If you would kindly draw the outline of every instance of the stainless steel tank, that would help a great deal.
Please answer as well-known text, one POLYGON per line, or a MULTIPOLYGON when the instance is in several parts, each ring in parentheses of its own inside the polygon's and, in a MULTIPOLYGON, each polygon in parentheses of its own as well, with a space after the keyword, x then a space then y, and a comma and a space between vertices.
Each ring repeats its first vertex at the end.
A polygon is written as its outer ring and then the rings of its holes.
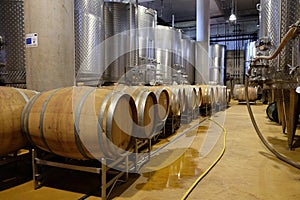
POLYGON ((104 47, 103 42, 105 37, 104 33, 103 10, 103 0, 75 0, 74 8, 74 17, 75 39, 75 66, 77 78, 77 82, 89 82, 88 85, 93 83, 97 85, 99 79, 104 71, 104 47))
POLYGON ((195 46, 194 41, 193 41, 189 39, 182 39, 181 42, 181 49, 182 47, 181 56, 181 64, 183 71, 183 72, 185 76, 186 74, 185 79, 189 85, 194 83, 194 75, 195 71, 194 67, 195 61, 195 46))
POLYGON ((157 79, 161 81, 166 84, 172 84, 173 80, 177 80, 177 70, 180 69, 181 60, 181 43, 182 33, 180 30, 165 26, 157 25, 155 33, 155 55, 157 62, 157 79))
POLYGON ((190 53, 189 68, 187 69, 188 79, 191 84, 194 84, 195 82, 195 61, 196 63, 195 56, 196 51, 195 48, 195 40, 191 40, 190 43, 190 53))
POLYGON ((127 51, 130 51, 130 39, 131 35, 129 31, 131 27, 135 27, 134 22, 129 19, 134 20, 134 12, 133 5, 129 4, 122 3, 116 2, 105 2, 103 10, 104 10, 105 49, 105 65, 106 69, 102 77, 104 81, 109 82, 118 82, 121 77, 126 73, 126 69, 130 62, 130 53, 127 51))
POLYGON ((210 82, 216 83, 217 84, 224 85, 225 83, 225 76, 226 72, 225 65, 225 56, 226 46, 217 44, 212 44, 214 45, 210 45, 209 53, 210 57, 209 55, 210 60, 209 71, 210 82))
POLYGON ((105 65, 107 68, 103 76, 104 81, 109 82, 118 82, 122 76, 124 80, 128 78, 131 80, 132 74, 128 73, 132 68, 139 65, 140 63, 145 64, 154 59, 155 28, 157 21, 157 12, 142 6, 135 7, 135 5, 131 4, 116 2, 104 2, 104 8, 105 40, 105 65))
POLYGON ((14 0, 2 0, 0 3, 0 36, 5 44, 0 50, 0 79, 2 79, 5 84, 16 87, 26 87, 25 83, 26 79, 25 60, 25 46, 24 41, 25 35, 24 26, 24 0, 12 1, 14 0))
POLYGON ((155 53, 155 29, 157 22, 157 13, 155 10, 144 7, 139 5, 138 8, 138 32, 139 44, 138 42, 139 50, 139 58, 142 62, 143 63, 148 63, 152 61, 153 61, 155 53))
POLYGON ((131 57, 130 73, 131 77, 132 84, 154 84, 155 80, 155 66, 153 65, 155 52, 155 28, 157 21, 157 13, 155 10, 138 5, 140 6, 134 7, 135 11, 134 27, 132 30, 131 44, 132 44, 130 53, 131 57))
POLYGON ((168 84, 172 84, 172 69, 173 61, 172 44, 171 40, 172 42, 173 35, 172 28, 170 27, 158 25, 156 28, 155 35, 155 53, 156 59, 158 64, 157 65, 156 77, 157 81, 168 84))
POLYGON ((180 66, 181 62, 182 49, 182 45, 181 41, 182 37, 182 31, 179 29, 173 29, 172 33, 173 31, 172 49, 174 57, 174 63, 173 65, 176 70, 176 67, 180 66))
MULTIPOLYGON (((261 40, 269 38, 271 44, 269 54, 272 55, 289 29, 289 26, 296 22, 300 16, 300 2, 291 0, 261 0, 261 13, 260 36, 261 40)), ((275 79, 288 79, 288 80, 292 79, 288 72, 287 64, 291 64, 295 62, 298 56, 292 56, 293 50, 293 42, 289 42, 277 58, 269 62, 272 70, 268 72, 270 74, 268 78, 275 79)))

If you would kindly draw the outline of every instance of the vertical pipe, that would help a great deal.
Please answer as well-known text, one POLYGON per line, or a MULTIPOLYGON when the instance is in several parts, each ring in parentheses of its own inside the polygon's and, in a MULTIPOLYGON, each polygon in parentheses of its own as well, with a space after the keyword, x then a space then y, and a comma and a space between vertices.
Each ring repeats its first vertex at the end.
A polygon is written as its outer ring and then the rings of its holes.
POLYGON ((138 12, 139 12, 138 8, 139 10, 138 5, 138 0, 136 0, 135 5, 135 30, 136 30, 135 34, 136 48, 135 47, 136 51, 135 50, 136 54, 136 61, 135 65, 138 66, 139 66, 140 62, 139 64, 139 29, 138 31, 139 27, 139 21, 138 12))
POLYGON ((196 55, 195 76, 195 81, 197 84, 208 83, 209 77, 209 52, 208 54, 209 48, 209 28, 210 24, 209 23, 209 19, 210 1, 208 0, 196 0, 196 42, 196 55))
MULTIPOLYGON (((132 30, 135 28, 132 23, 133 19, 132 10, 133 12, 132 8, 133 10, 132 5, 133 7, 132 2, 131 0, 129 3, 129 26, 130 32, 129 30, 129 35, 130 41, 134 35, 132 30)), ((130 59, 129 66, 130 68, 133 67, 133 56, 131 52, 129 55, 129 61, 130 59)), ((129 43, 130 47, 130 51, 133 51, 131 50, 135 47, 133 47, 133 43, 131 42, 129 43)), ((126 72, 125 75, 126 77, 126 72)))
POLYGON ((176 15, 172 14, 172 28, 174 28, 175 24, 175 16, 176 15))

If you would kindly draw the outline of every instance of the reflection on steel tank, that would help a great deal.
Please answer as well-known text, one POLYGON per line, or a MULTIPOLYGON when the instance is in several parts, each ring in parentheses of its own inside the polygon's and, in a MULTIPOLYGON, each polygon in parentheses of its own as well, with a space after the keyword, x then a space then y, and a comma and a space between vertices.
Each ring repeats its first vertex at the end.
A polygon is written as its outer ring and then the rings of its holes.
POLYGON ((115 2, 104 2, 104 26, 106 43, 105 41, 105 63, 106 69, 102 77, 104 82, 118 82, 122 77, 126 79, 125 74, 130 71, 131 67, 140 65, 139 63, 145 64, 153 61, 154 57, 154 48, 155 36, 154 29, 156 25, 157 17, 156 11, 141 6, 135 7, 131 4, 115 2), (136 9, 137 11, 137 15, 135 15, 136 9))
POLYGON ((176 78, 177 74, 176 72, 181 63, 180 60, 181 54, 180 56, 181 48, 181 42, 182 34, 180 30, 171 27, 158 25, 156 28, 155 35, 155 56, 157 60, 157 67, 156 78, 158 82, 161 82, 165 84, 170 84, 172 83, 174 78, 176 78))
POLYGON ((105 37, 104 32, 103 11, 102 7, 103 7, 104 0, 75 0, 74 11, 74 17, 75 39, 75 68, 78 82, 85 82, 86 84, 90 84, 97 85, 98 79, 101 75, 105 69, 104 66, 104 46, 102 46, 105 37), (95 82, 94 84, 91 82, 95 82))
POLYGON ((182 47, 181 56, 181 64, 183 77, 183 82, 188 84, 192 84, 194 83, 195 69, 195 43, 194 41, 187 38, 188 39, 182 39, 181 42, 182 47))
POLYGON ((226 46, 217 44, 212 44, 214 45, 210 45, 210 51, 209 49, 210 57, 210 67, 209 72, 210 82, 212 82, 216 84, 224 85, 225 83, 225 70, 226 72, 225 65, 225 56, 226 46))

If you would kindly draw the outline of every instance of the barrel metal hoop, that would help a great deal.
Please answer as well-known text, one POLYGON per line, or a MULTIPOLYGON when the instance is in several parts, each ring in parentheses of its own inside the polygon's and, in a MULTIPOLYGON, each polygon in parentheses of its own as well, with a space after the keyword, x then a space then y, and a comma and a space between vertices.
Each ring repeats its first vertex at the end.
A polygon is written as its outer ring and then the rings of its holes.
MULTIPOLYGON (((130 99, 130 95, 122 93, 118 93, 114 95, 113 100, 115 101, 111 101, 111 102, 108 109, 107 113, 106 122, 106 135, 110 140, 109 139, 110 143, 108 145, 111 150, 111 152, 115 152, 121 149, 115 146, 112 142, 112 134, 111 136, 112 130, 112 125, 114 114, 114 112, 119 101, 123 96, 123 98, 125 97, 130 99)), ((119 155, 122 155, 122 153, 119 153, 119 155)))
POLYGON ((54 153, 50 148, 44 136, 44 132, 43 128, 44 122, 43 124, 44 120, 44 113, 48 104, 50 100, 56 93, 59 89, 55 89, 47 98, 42 107, 42 109, 40 115, 40 122, 39 127, 40 133, 40 137, 42 140, 42 141, 47 149, 52 153, 54 153))
POLYGON ((138 106, 139 110, 138 108, 139 111, 138 116, 139 121, 138 119, 138 123, 140 126, 144 126, 144 112, 146 104, 147 96, 151 93, 149 92, 143 92, 142 97, 139 97, 138 106))
POLYGON ((187 95, 185 99, 187 100, 188 107, 187 105, 187 107, 188 111, 193 110, 193 105, 189 103, 192 103, 193 90, 190 88, 186 88, 187 93, 186 91, 186 93, 187 95))
POLYGON ((80 116, 83 105, 87 97, 94 91, 95 91, 95 88, 92 88, 85 92, 85 93, 82 97, 80 101, 76 110, 75 115, 74 132, 76 145, 78 149, 82 156, 88 159, 91 159, 86 153, 83 148, 80 138, 80 132, 79 128, 80 116))
POLYGON ((34 145, 33 141, 29 133, 29 128, 28 124, 30 111, 32 108, 35 102, 42 93, 40 93, 31 98, 30 100, 25 106, 23 109, 21 117, 21 131, 24 136, 25 134, 25 136, 32 145, 34 145))
POLYGON ((163 92, 166 92, 167 96, 168 104, 166 112, 165 110, 166 114, 165 116, 162 120, 161 118, 162 122, 166 121, 167 118, 170 111, 170 98, 168 93, 166 89, 164 88, 163 88, 159 90, 159 95, 157 97, 157 104, 159 104, 159 98, 163 92))
POLYGON ((18 93, 22 96, 26 103, 29 101, 29 100, 26 94, 18 88, 13 88, 18 91, 18 93))
POLYGON ((185 89, 183 88, 178 88, 179 92, 180 90, 180 96, 179 94, 180 98, 179 96, 181 102, 182 102, 181 112, 184 112, 186 110, 186 106, 185 93, 185 89))
MULTIPOLYGON (((139 123, 141 126, 145 126, 144 121, 145 112, 144 112, 147 100, 147 97, 150 96, 154 98, 154 104, 157 104, 157 102, 155 94, 152 92, 145 92, 142 97, 142 101, 140 105, 141 110, 143 110, 143 112, 140 112, 138 113, 139 117, 141 120, 139 123)), ((153 126, 153 129, 151 131, 150 136, 154 133, 155 129, 155 126, 153 126)), ((155 115, 157 112, 156 107, 153 108, 155 109, 154 111, 155 115)), ((156 121, 153 121, 154 124, 156 124, 156 121)), ((155 119, 149 119, 152 120, 157 120, 155 119)))
MULTIPOLYGON (((203 99, 202 93, 202 89, 203 88, 199 87, 199 91, 198 95, 200 96, 200 101, 198 106, 200 107, 202 103, 203 99)), ((198 98, 199 98, 199 97, 198 96, 198 98)))
MULTIPOLYGON (((108 152, 108 146, 104 141, 108 140, 107 139, 107 135, 106 135, 108 131, 106 129, 106 133, 104 133, 103 126, 102 128, 103 124, 104 114, 108 103, 110 99, 111 99, 114 94, 114 92, 112 92, 108 94, 103 101, 98 114, 98 131, 97 129, 98 135, 98 139, 99 147, 103 153, 108 153, 105 155, 110 156, 112 156, 111 152, 108 152), (100 143, 103 142, 105 143, 100 143), (104 136, 105 134, 105 138, 104 136), (105 148, 104 146, 105 144, 105 148)), ((107 123, 107 120, 106 121, 107 123)))
POLYGON ((136 105, 137 107, 140 101, 141 96, 145 93, 149 91, 148 90, 147 88, 142 88, 144 89, 140 90, 138 95, 137 96, 135 101, 137 102, 136 105))

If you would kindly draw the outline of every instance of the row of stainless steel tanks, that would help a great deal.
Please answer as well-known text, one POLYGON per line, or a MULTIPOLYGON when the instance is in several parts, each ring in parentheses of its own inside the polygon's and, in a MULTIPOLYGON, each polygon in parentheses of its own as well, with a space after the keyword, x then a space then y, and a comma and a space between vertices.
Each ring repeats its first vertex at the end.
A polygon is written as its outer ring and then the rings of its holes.
POLYGON ((129 82, 133 84, 172 84, 174 81, 178 83, 194 83, 195 48, 194 41, 183 36, 181 30, 165 26, 157 25, 157 12, 139 5, 116 2, 108 2, 96 0, 75 0, 75 51, 76 63, 77 81, 89 82, 92 83, 100 78, 100 84, 106 83, 125 82, 129 82))

